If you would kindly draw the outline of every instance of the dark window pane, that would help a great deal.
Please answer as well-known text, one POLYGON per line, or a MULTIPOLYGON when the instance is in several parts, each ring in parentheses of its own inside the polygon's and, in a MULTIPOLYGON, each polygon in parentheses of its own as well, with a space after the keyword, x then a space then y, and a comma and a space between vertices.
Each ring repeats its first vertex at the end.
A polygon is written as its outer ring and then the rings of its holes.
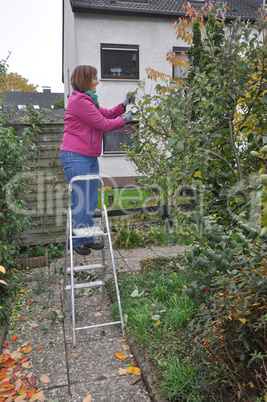
POLYGON ((132 143, 132 139, 130 135, 130 133, 134 131, 134 129, 130 126, 128 126, 127 129, 123 128, 115 130, 117 131, 106 132, 104 133, 103 142, 103 152, 104 154, 108 154, 108 153, 112 154, 117 153, 115 154, 125 153, 125 152, 121 150, 121 144, 125 144, 130 146, 132 143))
POLYGON ((134 46, 120 45, 102 45, 101 48, 102 67, 101 76, 103 78, 113 78, 118 79, 122 78, 137 79, 139 78, 139 70, 138 51, 138 47, 134 46))

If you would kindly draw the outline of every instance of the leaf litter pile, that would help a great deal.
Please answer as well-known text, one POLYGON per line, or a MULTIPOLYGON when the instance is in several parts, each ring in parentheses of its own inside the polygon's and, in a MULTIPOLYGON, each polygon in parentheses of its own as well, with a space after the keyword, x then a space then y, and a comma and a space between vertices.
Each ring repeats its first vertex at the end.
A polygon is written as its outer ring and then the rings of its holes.
MULTIPOLYGON (((28 341, 16 348, 14 352, 10 353, 7 343, 2 344, 5 348, 0 356, 0 402, 12 402, 27 401, 31 402, 38 401, 42 402, 45 400, 43 392, 43 388, 38 388, 35 386, 36 382, 36 378, 33 377, 33 372, 30 370, 34 367, 28 355, 32 349, 28 341)), ((44 383, 49 383, 50 379, 47 375, 43 374, 39 380, 44 383)), ((12 343, 17 341, 18 336, 16 335, 11 338, 12 343)), ((37 344, 36 349, 40 351, 41 346, 37 344)))

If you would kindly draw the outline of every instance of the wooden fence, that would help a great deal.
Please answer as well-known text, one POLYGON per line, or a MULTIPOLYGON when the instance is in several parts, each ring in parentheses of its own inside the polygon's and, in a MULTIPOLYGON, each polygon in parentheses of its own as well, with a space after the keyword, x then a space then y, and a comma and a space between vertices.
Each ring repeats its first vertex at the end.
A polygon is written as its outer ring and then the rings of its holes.
MULTIPOLYGON (((37 124, 41 131, 36 136, 34 140, 40 152, 38 157, 29 162, 30 170, 28 174, 29 181, 27 185, 29 192, 25 197, 27 214, 32 218, 32 224, 30 229, 26 229, 20 236, 23 245, 31 245, 51 243, 55 243, 65 241, 66 225, 67 199, 67 184, 64 171, 61 164, 60 157, 60 147, 63 135, 64 127, 63 121, 37 124)), ((28 124, 19 123, 12 123, 18 136, 28 124)))

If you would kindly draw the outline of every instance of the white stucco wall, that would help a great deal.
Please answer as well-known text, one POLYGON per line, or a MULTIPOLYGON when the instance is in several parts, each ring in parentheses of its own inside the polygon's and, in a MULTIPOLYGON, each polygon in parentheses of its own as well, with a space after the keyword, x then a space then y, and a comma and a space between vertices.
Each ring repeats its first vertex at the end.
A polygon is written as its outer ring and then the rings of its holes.
MULTIPOLYGON (((166 53, 171 50, 173 46, 185 46, 185 44, 176 38, 174 26, 175 19, 115 16, 109 16, 75 13, 73 22, 73 14, 70 8, 66 8, 66 12, 72 14, 72 16, 67 16, 65 27, 65 31, 71 31, 66 34, 65 51, 65 71, 70 70, 70 75, 75 65, 86 64, 93 65, 97 68, 100 82, 98 90, 99 101, 102 107, 110 108, 123 101, 127 92, 136 90, 138 80, 123 80, 101 79, 101 64, 100 43, 139 45, 139 79, 146 82, 146 92, 152 92, 155 82, 146 79, 146 68, 150 67, 158 71, 171 75, 172 73, 172 65, 166 61, 166 53)), ((125 156, 112 156, 102 155, 100 159, 101 176, 106 177, 130 177, 137 176, 133 165, 127 161, 125 156)), ((69 83, 65 81, 65 93, 67 94, 69 90, 69 83)))

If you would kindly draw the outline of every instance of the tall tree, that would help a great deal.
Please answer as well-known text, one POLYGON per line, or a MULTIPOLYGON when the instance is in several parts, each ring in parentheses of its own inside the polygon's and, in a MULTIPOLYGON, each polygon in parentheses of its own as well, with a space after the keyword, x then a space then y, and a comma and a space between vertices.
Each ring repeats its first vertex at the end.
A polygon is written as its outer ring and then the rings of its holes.
POLYGON ((3 78, 3 84, 1 88, 1 91, 10 91, 29 92, 37 92, 38 85, 30 84, 29 85, 29 80, 16 73, 11 72, 11 73, 6 74, 3 78))

